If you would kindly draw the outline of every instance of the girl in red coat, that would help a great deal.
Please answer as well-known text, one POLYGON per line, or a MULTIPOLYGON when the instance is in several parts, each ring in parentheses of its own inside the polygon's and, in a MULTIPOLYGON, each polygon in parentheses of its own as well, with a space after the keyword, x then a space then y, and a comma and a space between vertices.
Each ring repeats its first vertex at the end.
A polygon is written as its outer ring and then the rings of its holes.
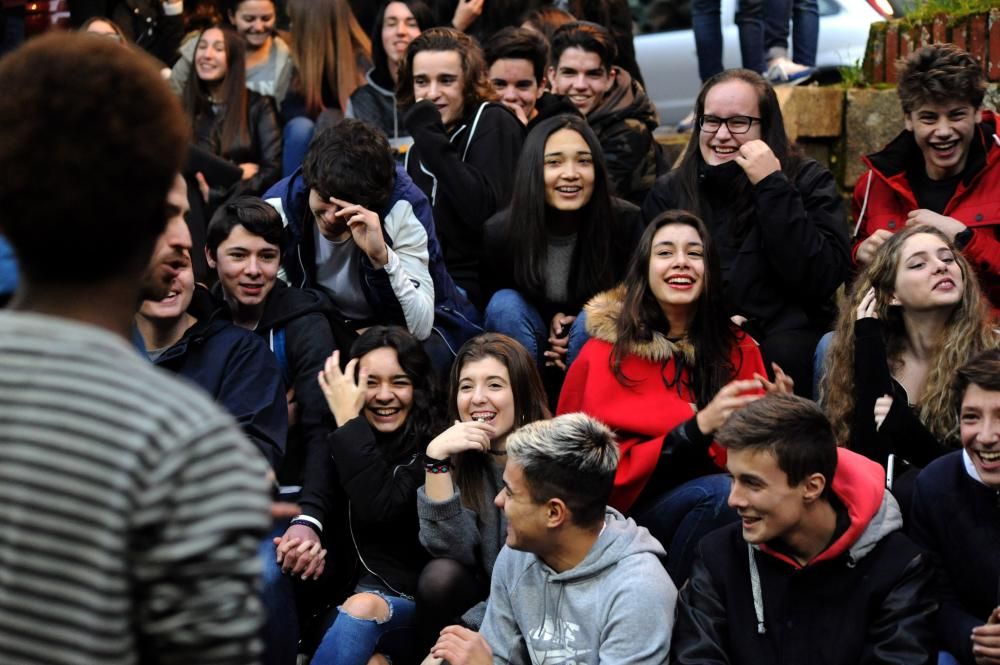
POLYGON ((768 382, 760 353, 754 340, 734 326, 721 310, 721 275, 711 241, 702 221, 689 213, 673 210, 659 215, 645 230, 622 286, 596 296, 585 308, 590 339, 568 371, 557 413, 584 411, 616 430, 622 453, 610 503, 633 517, 663 543, 667 550, 667 570, 679 587, 689 574, 695 546, 702 535, 736 518, 726 504, 730 479, 723 474, 725 454, 711 439, 730 413, 757 398, 764 389, 790 391, 792 381, 775 366, 776 382, 768 382))

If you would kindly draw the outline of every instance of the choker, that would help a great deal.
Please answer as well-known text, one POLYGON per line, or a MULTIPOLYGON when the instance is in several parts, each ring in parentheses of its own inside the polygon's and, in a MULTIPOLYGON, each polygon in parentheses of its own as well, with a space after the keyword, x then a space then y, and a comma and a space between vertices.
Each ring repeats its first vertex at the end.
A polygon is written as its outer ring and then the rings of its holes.
POLYGON ((496 451, 492 449, 488 449, 487 452, 491 455, 498 457, 506 456, 507 454, 506 449, 498 451, 496 451))

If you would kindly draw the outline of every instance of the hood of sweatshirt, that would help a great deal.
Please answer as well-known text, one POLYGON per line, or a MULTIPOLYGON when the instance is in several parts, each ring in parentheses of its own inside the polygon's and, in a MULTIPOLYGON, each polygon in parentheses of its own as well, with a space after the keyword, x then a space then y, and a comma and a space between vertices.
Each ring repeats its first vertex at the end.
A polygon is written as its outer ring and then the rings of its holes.
POLYGON ((763 597, 759 573, 754 552, 755 548, 798 569, 814 566, 825 561, 831 561, 845 554, 845 564, 852 567, 874 549, 880 541, 903 526, 902 514, 894 497, 885 490, 885 471, 879 464, 859 454, 844 448, 839 448, 837 466, 831 488, 847 510, 849 521, 849 527, 820 554, 804 566, 793 559, 763 544, 758 546, 748 544, 751 585, 759 633, 765 633, 763 597))
POLYGON ((330 310, 330 301, 321 293, 311 289, 290 288, 280 280, 276 280, 275 284, 268 296, 262 315, 257 327, 260 331, 280 328, 295 319, 310 313, 320 313, 326 315, 330 310))
POLYGON ((647 553, 662 557, 666 555, 664 548, 645 528, 641 528, 632 520, 613 508, 607 507, 605 517, 605 525, 600 535, 584 559, 574 567, 561 573, 555 573, 548 577, 548 581, 555 584, 566 584, 581 581, 600 574, 610 567, 618 564, 627 557, 647 553))
MULTIPOLYGON (((533 554, 504 547, 497 561, 493 577, 504 581, 509 609, 499 609, 504 602, 491 600, 482 631, 487 640, 503 649, 518 649, 519 639, 529 662, 597 663, 603 639, 616 621, 637 621, 636 616, 643 615, 654 630, 670 631, 676 591, 659 558, 665 555, 663 547, 643 528, 613 509, 607 508, 603 529, 584 559, 571 569, 557 573, 533 554), (510 622, 500 617, 509 613, 516 618, 521 635, 509 634, 510 622)), ((516 655, 509 662, 522 662, 516 655)), ((669 641, 662 634, 660 642, 669 641)))
MULTIPOLYGON (((885 471, 879 464, 859 454, 839 447, 837 466, 831 488, 848 512, 849 527, 822 552, 806 565, 811 565, 834 559, 846 553, 851 564, 860 560, 890 533, 902 528, 902 514, 894 497, 885 490, 885 471)), ((803 568, 800 564, 764 544, 760 546, 760 550, 787 562, 797 568, 803 568)))

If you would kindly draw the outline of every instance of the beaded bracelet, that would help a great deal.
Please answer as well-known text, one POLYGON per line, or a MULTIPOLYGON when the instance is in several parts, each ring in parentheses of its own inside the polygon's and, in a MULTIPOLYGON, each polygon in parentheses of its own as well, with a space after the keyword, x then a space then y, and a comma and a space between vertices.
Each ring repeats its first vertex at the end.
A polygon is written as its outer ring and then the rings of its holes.
POLYGON ((424 467, 426 472, 433 474, 441 474, 450 472, 450 462, 447 460, 442 460, 434 458, 424 454, 424 467))

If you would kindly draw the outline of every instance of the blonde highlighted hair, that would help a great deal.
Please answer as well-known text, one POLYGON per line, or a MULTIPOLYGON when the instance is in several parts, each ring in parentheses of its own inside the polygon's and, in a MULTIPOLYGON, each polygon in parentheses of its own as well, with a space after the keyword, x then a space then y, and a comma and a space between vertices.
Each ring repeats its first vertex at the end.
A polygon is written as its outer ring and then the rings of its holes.
POLYGON ((364 81, 365 70, 359 63, 359 58, 367 63, 371 57, 371 42, 355 18, 347 0, 289 0, 288 11, 292 24, 292 55, 297 68, 297 88, 304 98, 307 114, 314 118, 324 110, 323 93, 324 84, 337 96, 341 111, 346 109, 349 97, 364 81))
POLYGON ((991 323, 988 309, 975 274, 967 260, 939 230, 929 226, 917 226, 907 228, 891 236, 876 254, 872 262, 858 277, 854 290, 842 303, 820 390, 820 399, 831 421, 837 441, 844 445, 849 439, 855 404, 855 326, 857 308, 869 289, 874 288, 876 293, 876 315, 881 322, 890 372, 899 367, 907 334, 901 308, 890 304, 900 263, 903 244, 915 234, 929 234, 938 237, 952 250, 963 277, 964 288, 961 301, 957 304, 940 339, 936 343, 918 410, 918 416, 923 426, 942 442, 952 442, 956 438, 958 423, 952 400, 951 385, 957 369, 980 351, 997 345, 998 338, 991 323))

